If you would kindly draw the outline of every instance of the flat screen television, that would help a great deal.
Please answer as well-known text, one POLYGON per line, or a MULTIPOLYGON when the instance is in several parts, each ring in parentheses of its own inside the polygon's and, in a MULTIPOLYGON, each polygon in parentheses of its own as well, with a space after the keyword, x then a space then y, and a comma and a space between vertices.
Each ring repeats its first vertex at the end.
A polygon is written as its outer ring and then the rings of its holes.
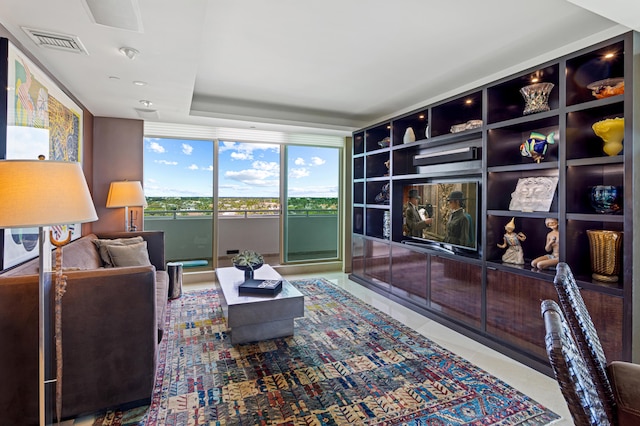
POLYGON ((425 183, 406 185, 402 187, 403 218, 402 231, 405 242, 412 244, 426 244, 451 251, 461 250, 478 251, 479 208, 480 204, 479 193, 479 183, 475 181, 449 182, 443 183, 425 183))

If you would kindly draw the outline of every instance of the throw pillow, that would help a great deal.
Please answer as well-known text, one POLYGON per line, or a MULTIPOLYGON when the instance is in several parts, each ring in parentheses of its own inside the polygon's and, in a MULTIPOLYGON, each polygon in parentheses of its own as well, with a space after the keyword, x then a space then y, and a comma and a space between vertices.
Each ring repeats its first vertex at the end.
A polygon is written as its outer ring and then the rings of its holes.
POLYGON ((111 245, 116 245, 121 246, 135 244, 140 243, 144 241, 140 235, 136 237, 128 238, 106 239, 97 239, 93 240, 94 244, 95 244, 99 251, 100 256, 103 262, 105 267, 113 267, 110 256, 106 248, 111 245))
POLYGON ((124 245, 107 245, 106 247, 114 267, 131 266, 144 266, 151 265, 147 249, 147 244, 145 240, 143 242, 134 244, 124 245))

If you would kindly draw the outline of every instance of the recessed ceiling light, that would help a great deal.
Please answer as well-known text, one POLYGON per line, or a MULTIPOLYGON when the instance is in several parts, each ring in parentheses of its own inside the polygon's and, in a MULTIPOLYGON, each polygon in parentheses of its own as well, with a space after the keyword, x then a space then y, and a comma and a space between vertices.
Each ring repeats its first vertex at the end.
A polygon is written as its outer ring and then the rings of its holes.
POLYGON ((465 104, 469 105, 473 103, 473 100, 469 98, 470 99, 466 99, 465 102, 465 104))
POLYGON ((614 57, 616 55, 613 53, 608 53, 603 57, 606 59, 610 59, 614 57))
POLYGON ((121 53, 131 60, 133 60, 138 56, 140 52, 137 50, 133 48, 129 47, 121 47, 119 50, 121 53))
POLYGON ((112 80, 117 81, 115 80, 120 80, 120 78, 116 76, 109 76, 109 79, 112 80))
POLYGON ((140 100, 139 102, 143 105, 148 108, 149 107, 154 104, 150 101, 148 100, 140 100))
POLYGON ((133 81, 133 84, 137 86, 146 86, 147 84, 146 82, 142 81, 133 81))

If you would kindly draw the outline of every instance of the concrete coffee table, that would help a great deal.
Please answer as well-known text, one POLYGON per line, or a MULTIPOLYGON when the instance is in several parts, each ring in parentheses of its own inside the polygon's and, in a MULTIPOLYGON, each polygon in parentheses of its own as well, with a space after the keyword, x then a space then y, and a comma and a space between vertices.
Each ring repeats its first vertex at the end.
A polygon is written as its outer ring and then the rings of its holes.
POLYGON ((304 316, 304 296, 270 266, 266 264, 254 272, 254 279, 283 279, 283 284, 281 292, 274 296, 248 295, 239 295, 238 286, 244 282, 244 272, 233 267, 216 269, 216 275, 222 291, 222 305, 227 324, 231 332, 231 343, 235 344, 251 342, 293 335, 294 331, 294 318, 304 316))

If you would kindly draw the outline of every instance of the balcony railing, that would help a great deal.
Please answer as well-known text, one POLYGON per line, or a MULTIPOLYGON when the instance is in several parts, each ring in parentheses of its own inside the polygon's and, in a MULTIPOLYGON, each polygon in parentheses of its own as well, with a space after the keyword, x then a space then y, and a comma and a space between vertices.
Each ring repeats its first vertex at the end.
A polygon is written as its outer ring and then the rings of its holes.
MULTIPOLYGON (((218 226, 214 228, 211 210, 176 210, 156 211, 145 211, 144 228, 148 230, 163 230, 165 234, 165 254, 168 261, 204 259, 211 265, 214 230, 218 243, 218 255, 222 257, 232 254, 235 250, 252 249, 264 254, 276 255, 280 254, 280 210, 219 210, 218 226)), ((306 209, 289 210, 287 240, 289 259, 337 258, 339 244, 338 223, 338 210, 306 209)))

